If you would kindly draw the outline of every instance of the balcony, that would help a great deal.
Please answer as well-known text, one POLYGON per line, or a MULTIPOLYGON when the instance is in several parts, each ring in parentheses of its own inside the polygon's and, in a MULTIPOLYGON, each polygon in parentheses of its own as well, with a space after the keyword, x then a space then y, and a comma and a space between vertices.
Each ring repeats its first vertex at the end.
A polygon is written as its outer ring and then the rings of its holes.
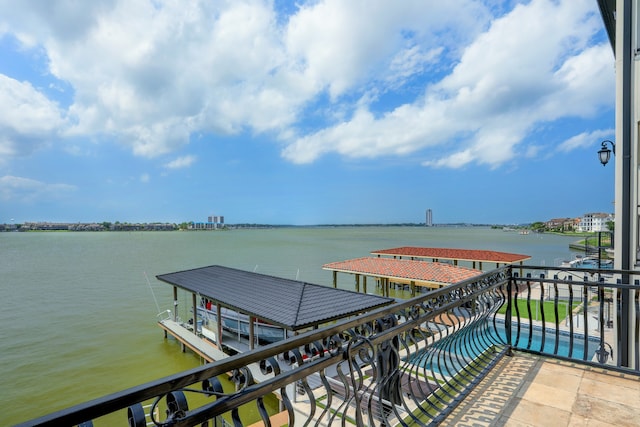
POLYGON ((640 382, 639 343, 640 317, 638 272, 525 266, 500 268, 460 283, 317 329, 191 370, 88 402, 21 424, 25 426, 48 425, 150 425, 175 426, 214 425, 373 425, 586 425, 587 419, 605 425, 638 425, 640 421, 640 382), (623 306, 621 301, 632 301, 631 306, 623 306))

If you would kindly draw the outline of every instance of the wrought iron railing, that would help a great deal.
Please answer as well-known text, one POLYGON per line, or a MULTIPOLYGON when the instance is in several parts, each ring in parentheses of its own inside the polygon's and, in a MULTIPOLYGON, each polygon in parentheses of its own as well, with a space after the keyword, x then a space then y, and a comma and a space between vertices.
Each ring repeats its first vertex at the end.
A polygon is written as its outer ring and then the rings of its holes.
POLYGON ((520 270, 505 267, 485 273, 473 279, 423 294, 415 298, 248 352, 82 404, 27 422, 22 425, 70 425, 99 423, 103 416, 119 417, 133 427, 148 424, 166 426, 219 425, 247 425, 260 420, 270 427, 270 417, 279 412, 278 425, 436 425, 448 415, 499 360, 514 348, 621 370, 637 372, 639 314, 637 287, 618 283, 617 277, 633 277, 627 272, 525 266, 520 270), (632 292, 636 317, 623 318, 618 296, 622 292, 632 292), (635 350, 635 365, 621 367, 619 352, 635 350), (625 331, 636 330, 624 340, 619 330, 627 322, 625 331))
POLYGON ((511 344, 517 348, 559 358, 577 360, 587 363, 604 364, 611 369, 640 371, 639 351, 640 339, 640 273, 609 269, 529 267, 524 275, 513 274, 512 298, 506 300, 512 319, 511 344), (622 283, 624 277, 628 283, 622 283))

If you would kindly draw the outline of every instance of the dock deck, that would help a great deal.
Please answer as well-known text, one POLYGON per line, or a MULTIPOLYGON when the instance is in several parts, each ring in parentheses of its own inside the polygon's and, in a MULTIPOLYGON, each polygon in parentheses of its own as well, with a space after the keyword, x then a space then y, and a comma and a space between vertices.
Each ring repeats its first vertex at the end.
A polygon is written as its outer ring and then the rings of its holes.
POLYGON ((207 340, 199 337, 190 330, 183 326, 178 322, 166 319, 158 322, 159 326, 175 338, 185 346, 189 348, 209 362, 223 359, 229 356, 214 346, 214 344, 207 340))
MULTIPOLYGON (((193 333, 194 332, 181 324, 181 323, 168 319, 158 321, 159 326, 168 334, 172 336, 182 344, 183 349, 188 348, 209 362, 218 361, 230 356, 217 348, 212 342, 193 333)), ((255 381, 260 382, 269 378, 263 374, 257 364, 253 364, 248 366, 255 381)), ((238 342, 233 345, 224 344, 238 352, 244 351, 248 351, 249 347, 241 342, 238 342)))

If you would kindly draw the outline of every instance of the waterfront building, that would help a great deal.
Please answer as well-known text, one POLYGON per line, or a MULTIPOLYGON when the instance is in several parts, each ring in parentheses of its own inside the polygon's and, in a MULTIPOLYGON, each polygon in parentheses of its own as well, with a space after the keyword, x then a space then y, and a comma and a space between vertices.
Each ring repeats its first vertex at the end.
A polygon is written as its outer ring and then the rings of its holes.
POLYGON ((425 225, 429 227, 434 225, 433 224, 432 211, 431 209, 427 209, 426 212, 426 216, 425 225))
POLYGON ((196 230, 212 230, 224 228, 224 216, 208 216, 206 222, 191 222, 189 225, 189 229, 196 230))
POLYGON ((558 230, 563 232, 572 231, 576 230, 578 224, 581 220, 578 218, 555 218, 546 222, 545 225, 548 230, 558 230))
POLYGON ((580 220, 577 231, 582 232, 591 232, 610 231, 607 226, 607 222, 614 221, 612 215, 604 213, 588 213, 583 216, 580 220))

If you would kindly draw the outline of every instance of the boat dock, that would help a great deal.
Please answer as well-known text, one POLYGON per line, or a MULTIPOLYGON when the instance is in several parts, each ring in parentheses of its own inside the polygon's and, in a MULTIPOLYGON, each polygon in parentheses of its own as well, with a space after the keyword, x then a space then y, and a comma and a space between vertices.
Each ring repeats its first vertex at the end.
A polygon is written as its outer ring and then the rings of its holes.
POLYGON ((265 342, 273 342, 284 339, 288 335, 308 330, 338 319, 346 318, 393 303, 393 299, 327 287, 300 281, 286 279, 215 265, 160 275, 155 278, 172 285, 174 312, 168 311, 158 315, 167 317, 159 319, 160 327, 207 360, 218 360, 229 349, 236 353, 246 352, 265 342), (191 304, 187 306, 189 323, 178 323, 178 288, 191 293, 191 304), (268 330, 279 330, 279 335, 268 334, 268 330), (210 329, 205 327, 212 321, 210 329))
POLYGON ((181 343, 183 351, 187 348, 191 349, 193 351, 208 362, 219 360, 228 357, 225 353, 219 350, 213 343, 208 340, 198 336, 178 322, 168 319, 158 321, 159 326, 165 331, 165 336, 166 338, 168 333, 181 343))
MULTIPOLYGON (((164 319, 158 321, 159 326, 165 331, 165 338, 170 335, 180 342, 184 351, 188 348, 201 357, 205 359, 208 363, 221 360, 230 356, 218 349, 215 344, 208 339, 194 334, 192 328, 187 328, 180 323, 170 319, 164 319)), ((263 374, 257 364, 253 364, 248 366, 254 378, 258 383, 269 378, 263 374)), ((249 346, 245 344, 243 349, 243 343, 239 341, 233 350, 240 352, 249 350, 249 346)), ((203 327, 202 331, 207 330, 203 327)))

